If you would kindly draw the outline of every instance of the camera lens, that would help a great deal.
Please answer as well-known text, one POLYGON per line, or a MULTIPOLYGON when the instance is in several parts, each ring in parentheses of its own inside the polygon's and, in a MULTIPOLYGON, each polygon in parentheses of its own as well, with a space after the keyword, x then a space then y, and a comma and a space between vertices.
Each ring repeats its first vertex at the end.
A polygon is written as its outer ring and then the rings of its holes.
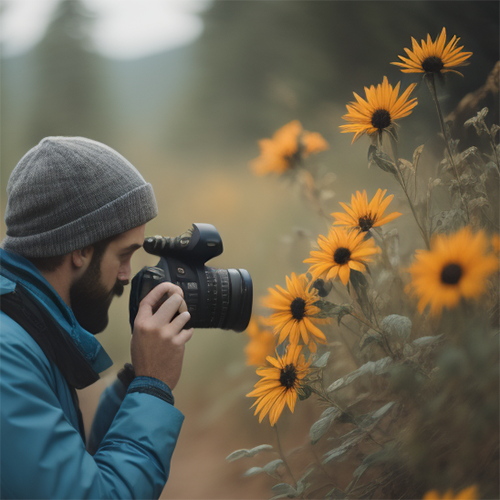
POLYGON ((205 272, 207 287, 207 311, 210 311, 209 317, 205 319, 212 328, 218 328, 240 332, 246 329, 249 323, 252 309, 253 291, 253 287, 251 278, 248 272, 243 269, 218 269, 209 267, 205 267, 205 272))

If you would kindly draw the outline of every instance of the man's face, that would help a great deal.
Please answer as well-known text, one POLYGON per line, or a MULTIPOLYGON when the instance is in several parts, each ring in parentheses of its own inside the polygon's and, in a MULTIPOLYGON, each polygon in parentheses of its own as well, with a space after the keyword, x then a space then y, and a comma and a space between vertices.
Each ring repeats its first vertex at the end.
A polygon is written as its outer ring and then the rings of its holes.
POLYGON ((101 333, 108 325, 108 312, 113 296, 121 296, 124 290, 124 286, 129 283, 131 276, 130 260, 134 252, 141 247, 144 240, 145 224, 125 232, 110 242, 101 258, 92 258, 88 268, 82 276, 71 285, 70 292, 71 306, 77 320, 82 327, 93 334, 101 333))

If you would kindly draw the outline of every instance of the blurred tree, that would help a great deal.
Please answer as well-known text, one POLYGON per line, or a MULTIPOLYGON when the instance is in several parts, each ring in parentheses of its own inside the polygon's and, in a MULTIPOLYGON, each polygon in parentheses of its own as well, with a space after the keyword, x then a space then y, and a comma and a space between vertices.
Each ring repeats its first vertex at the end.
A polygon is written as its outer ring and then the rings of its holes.
MULTIPOLYGON (((9 168, 4 168, 4 165, 11 165, 13 161, 15 161, 10 147, 12 142, 12 134, 11 130, 12 122, 12 110, 9 104, 9 96, 6 79, 6 68, 5 59, 0 58, 0 181, 4 186, 10 172, 9 168)), ((0 0, 0 16, 2 16, 5 4, 4 0, 0 0)))
POLYGON ((43 137, 49 135, 81 135, 105 142, 109 134, 106 127, 107 103, 103 74, 103 62, 100 56, 90 51, 88 28, 94 17, 84 6, 80 0, 63 0, 59 5, 43 39, 30 55, 33 62, 34 74, 34 92, 32 113, 28 130, 28 137, 31 143, 35 144, 43 137))
POLYGON ((352 99, 352 91, 363 92, 363 86, 379 83, 385 74, 393 81, 403 80, 403 85, 416 80, 415 76, 404 75, 394 66, 390 65, 411 41, 410 37, 423 38, 429 33, 434 38, 445 25, 450 36, 456 33, 474 54, 474 70, 467 72, 467 78, 455 80, 451 91, 456 98, 448 101, 454 102, 465 93, 482 85, 498 58, 498 22, 499 4, 495 1, 359 1, 355 2, 304 0, 291 1, 279 0, 260 2, 244 0, 238 2, 216 1, 204 16, 205 30, 202 36, 193 46, 195 65, 187 80, 183 95, 179 96, 169 147, 195 147, 207 151, 239 151, 246 141, 268 135, 288 120, 299 118, 311 129, 320 129, 330 123, 328 104, 343 104, 352 99), (471 19, 481 19, 481 23, 473 23, 471 19))

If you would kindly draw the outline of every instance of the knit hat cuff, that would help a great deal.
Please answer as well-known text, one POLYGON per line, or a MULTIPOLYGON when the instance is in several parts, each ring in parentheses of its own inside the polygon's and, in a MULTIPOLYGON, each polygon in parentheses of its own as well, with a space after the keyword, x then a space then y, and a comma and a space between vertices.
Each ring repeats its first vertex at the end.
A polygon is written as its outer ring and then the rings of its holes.
POLYGON ((158 210, 152 186, 148 183, 140 186, 128 192, 122 196, 92 212, 63 226, 38 234, 17 237, 7 235, 1 243, 1 247, 25 257, 47 257, 63 255, 124 232, 141 225, 156 217, 158 210))

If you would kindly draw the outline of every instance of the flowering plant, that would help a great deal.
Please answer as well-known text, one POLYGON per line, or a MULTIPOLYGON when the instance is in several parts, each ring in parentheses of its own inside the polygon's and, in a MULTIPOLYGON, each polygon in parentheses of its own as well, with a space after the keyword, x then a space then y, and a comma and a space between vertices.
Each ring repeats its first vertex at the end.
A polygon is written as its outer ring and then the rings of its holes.
MULTIPOLYGON (((342 133, 354 133, 353 141, 364 135, 370 137, 369 162, 397 180, 410 212, 387 212, 395 194, 379 188, 370 200, 365 189, 340 202, 341 210, 330 214, 327 235, 319 235, 304 263, 309 264, 308 273, 286 276, 286 289, 277 284, 261 304, 272 312, 260 322, 271 327, 275 338, 275 353, 267 346, 266 363, 256 369, 260 378, 247 396, 254 399, 255 414, 276 429, 279 457, 263 467, 252 467, 245 476, 266 473, 279 481, 272 489, 276 498, 498 498, 499 418, 498 409, 499 235, 499 126, 486 124, 486 107, 464 123, 489 137, 490 151, 481 151, 475 146, 460 152, 458 141, 452 139, 441 112, 434 78, 464 65, 472 54, 461 50, 456 35, 446 44, 446 29, 434 40, 415 42, 397 64, 403 72, 423 73, 437 110, 446 153, 427 185, 422 184, 424 146, 417 147, 411 161, 399 157, 396 120, 410 116, 417 103, 413 83, 399 96, 400 83, 393 87, 385 76, 378 86, 365 87, 365 100, 354 92, 355 102, 348 104, 342 133), (279 421, 286 407, 293 413, 296 405, 310 397, 323 406, 302 450, 315 458, 307 465, 283 451, 278 434, 279 421), (398 230, 390 227, 394 219, 413 218, 418 232, 408 253, 401 252, 398 230), (349 353, 350 371, 338 360, 349 353)), ((323 137, 314 132, 316 150, 309 149, 300 123, 295 121, 279 130, 271 140, 261 141, 262 157, 251 164, 255 172, 285 174, 291 170, 304 170, 305 186, 318 213, 325 215, 318 197, 319 188, 303 160, 307 153, 328 149, 323 137)), ((261 445, 251 450, 239 450, 226 457, 231 461, 275 449, 270 445, 261 445)))

